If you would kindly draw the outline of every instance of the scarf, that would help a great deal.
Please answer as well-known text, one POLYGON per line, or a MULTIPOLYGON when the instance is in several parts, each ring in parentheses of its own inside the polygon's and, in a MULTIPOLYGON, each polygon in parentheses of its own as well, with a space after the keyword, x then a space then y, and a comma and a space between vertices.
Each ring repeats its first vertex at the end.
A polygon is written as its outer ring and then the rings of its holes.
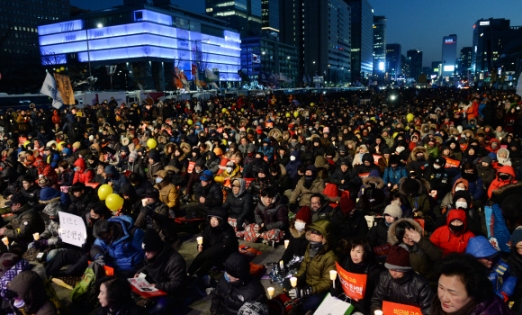
POLYGON ((431 315, 466 315, 471 314, 478 304, 473 300, 472 300, 462 307, 459 311, 451 313, 449 313, 445 312, 442 308, 441 303, 437 295, 435 295, 435 297, 432 303, 431 310, 431 315))

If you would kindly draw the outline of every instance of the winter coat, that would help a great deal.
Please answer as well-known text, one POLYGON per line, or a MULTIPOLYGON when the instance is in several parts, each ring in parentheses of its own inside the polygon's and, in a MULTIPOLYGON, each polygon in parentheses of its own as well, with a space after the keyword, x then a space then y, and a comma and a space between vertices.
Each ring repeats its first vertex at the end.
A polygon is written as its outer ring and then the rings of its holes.
POLYGON ((485 188, 488 188, 493 180, 495 179, 496 175, 496 170, 489 165, 487 167, 483 167, 481 163, 479 163, 476 165, 479 177, 482 179, 483 184, 485 188))
POLYGON ((163 169, 163 165, 162 163, 158 161, 159 162, 155 162, 152 164, 147 164, 148 171, 147 169, 146 175, 147 179, 154 185, 155 183, 154 179, 157 172, 163 169))
POLYGON ((315 193, 321 193, 324 189, 325 185, 323 180, 319 178, 314 179, 309 189, 305 187, 305 178, 303 177, 298 181, 297 185, 293 191, 289 203, 294 204, 299 200, 299 207, 306 206, 310 206, 310 200, 311 196, 315 193))
POLYGON ((406 167, 398 166, 395 169, 390 166, 389 166, 385 168, 384 172, 383 179, 386 185, 391 184, 392 186, 395 185, 399 185, 399 179, 407 177, 406 167))
MULTIPOLYGON (((509 307, 502 299, 497 296, 493 296, 485 301, 478 304, 468 315, 489 315, 493 314, 498 315, 514 315, 513 311, 509 309, 509 307)), ((440 305, 441 303, 436 294, 433 301, 430 315, 446 315, 449 314, 443 311, 440 305)))
POLYGON ((80 182, 84 184, 90 183, 93 180, 94 176, 94 172, 91 170, 86 169, 86 164, 84 159, 82 158, 78 158, 74 163, 74 168, 79 167, 79 170, 75 170, 74 176, 73 183, 80 182))
POLYGON ((371 300, 371 314, 376 310, 382 310, 382 304, 384 300, 391 302, 415 306, 419 307, 424 315, 430 315, 430 309, 434 294, 434 293, 429 284, 422 276, 412 271, 405 273, 403 277, 399 279, 393 279, 389 271, 387 270, 381 273, 380 278, 371 300))
POLYGON ((237 230, 243 230, 242 224, 245 223, 249 224, 255 222, 254 214, 254 210, 253 199, 252 195, 246 191, 246 182, 242 179, 238 179, 235 181, 239 181, 241 186, 237 197, 233 192, 229 192, 225 201, 222 207, 225 209, 228 209, 229 217, 236 219, 237 223, 237 230))
MULTIPOLYGON (((435 284, 438 280, 435 268, 442 256, 442 250, 436 246, 426 237, 421 237, 421 240, 412 247, 408 247, 410 260, 410 264, 414 271, 422 276, 433 284, 435 284)), ((406 221, 413 225, 416 231, 422 234, 422 228, 417 222, 412 219, 403 218, 398 220, 393 223, 388 230, 388 244, 395 245, 404 244, 402 240, 398 240, 396 234, 396 227, 399 222, 406 221)))
POLYGON ((414 171, 417 178, 421 178, 424 174, 424 170, 429 166, 429 157, 427 149, 423 147, 417 146, 411 151, 409 160, 406 168, 407 168, 408 173, 410 171, 414 171), (417 154, 420 152, 424 153, 424 160, 422 161, 418 161, 417 158, 417 154))
POLYGON ((142 244, 144 233, 141 229, 133 228, 133 223, 131 218, 127 216, 119 216, 108 219, 109 222, 114 224, 119 233, 119 237, 108 244, 100 238, 95 239, 94 245, 91 249, 91 257, 95 260, 101 256, 105 256, 106 262, 114 267, 116 271, 130 271, 137 270, 140 265, 143 261, 144 255, 142 244))
POLYGON ((170 183, 164 186, 160 184, 158 187, 157 187, 159 191, 159 200, 165 204, 166 204, 169 209, 177 210, 179 208, 180 204, 179 196, 179 192, 177 188, 174 184, 170 183))
POLYGON ((380 220, 379 220, 377 224, 372 227, 369 231, 367 237, 367 239, 369 243, 372 248, 384 245, 388 243, 387 237, 388 233, 388 228, 390 227, 386 225, 386 221, 384 219, 380 220))
MULTIPOLYGON (((422 212, 423 216, 427 216, 431 214, 432 210, 427 194, 423 192, 423 184, 419 181, 420 185, 418 190, 414 196, 410 196, 410 195, 406 193, 402 184, 405 181, 401 180, 399 187, 399 191, 405 198, 407 202, 404 206, 409 207, 413 212, 413 209, 417 209, 417 210, 422 212)), ((403 211, 404 213, 404 208, 403 211)))
MULTIPOLYGON (((328 221, 322 220, 310 225, 308 229, 313 229, 319 232, 323 235, 323 245, 317 254, 312 258, 310 255, 310 243, 308 246, 299 270, 295 276, 299 279, 297 283, 305 283, 312 288, 312 294, 324 293, 330 288, 331 284, 329 273, 330 270, 335 270, 336 265, 335 264, 338 260, 329 243, 330 230, 328 221)), ((310 231, 307 231, 306 236, 307 240, 310 241, 310 231)))
POLYGON ((342 172, 340 167, 335 170, 333 174, 328 181, 333 184, 337 185, 338 189, 341 189, 349 191, 351 195, 355 195, 359 189, 362 183, 361 178, 354 173, 349 168, 346 172, 342 172), (344 183, 340 183, 343 181, 344 179, 344 183))
POLYGON ((272 201, 271 205, 265 206, 262 201, 258 202, 258 203, 254 212, 255 214, 255 219, 257 224, 264 223, 266 230, 270 230, 274 229, 285 230, 288 228, 288 209, 285 204, 280 203, 281 199, 280 195, 277 195, 272 201))
POLYGON ((165 204, 160 201, 157 201, 152 204, 142 207, 134 225, 144 230, 148 228, 153 228, 159 235, 164 242, 170 244, 177 240, 177 235, 174 229, 174 224, 173 220, 169 218, 169 208, 165 204))
POLYGON ((513 167, 509 166, 501 166, 497 171, 495 178, 491 183, 488 189, 488 197, 491 198, 493 194, 494 191, 503 186, 513 183, 518 183, 515 179, 515 173, 513 167), (512 180, 505 181, 501 180, 498 176, 499 173, 503 173, 511 175, 512 179, 512 180))
POLYGON ((207 184, 204 188, 199 182, 194 189, 195 198, 201 208, 202 207, 207 211, 210 209, 221 206, 223 202, 223 193, 221 187, 216 183, 212 181, 207 184), (205 202, 202 204, 199 203, 200 196, 205 198, 205 202))
POLYGON ((15 292, 18 296, 24 300, 26 312, 29 314, 42 315, 54 315, 58 313, 54 304, 49 299, 46 294, 46 292, 42 278, 34 271, 24 271, 19 274, 10 282, 8 286, 10 290, 15 292))
POLYGON ((33 233, 40 233, 44 232, 45 228, 45 224, 43 219, 41 215, 27 204, 26 204, 14 213, 16 216, 5 227, 5 231, 3 235, 7 237, 11 241, 16 241, 17 243, 28 244, 33 241, 33 233))
MULTIPOLYGON (((477 175, 477 179, 475 181, 469 180, 468 181, 468 190, 473 198, 473 200, 478 200, 476 201, 482 200, 482 199, 484 195, 484 186, 483 181, 481 177, 477 175)), ((462 178, 460 173, 454 177, 454 178, 453 182, 456 183, 458 179, 462 178)), ((453 190, 453 192, 455 187, 454 185, 453 190)))
POLYGON ((489 238, 496 238, 498 246, 502 252, 509 252, 510 250, 508 243, 510 240, 511 235, 507 227, 505 218, 502 210, 499 204, 496 203, 491 206, 485 206, 484 209, 485 222, 487 229, 487 234, 489 238))
POLYGON ((187 279, 186 270, 186 262, 182 256, 170 246, 167 243, 152 261, 145 259, 144 266, 136 273, 143 273, 150 277, 152 281, 158 289, 166 292, 169 294, 183 294, 183 293, 187 279))
POLYGON ((294 257, 304 257, 307 247, 309 243, 306 237, 306 231, 304 230, 299 232, 295 228, 293 221, 289 229, 290 234, 288 247, 285 250, 281 260, 283 260, 286 266, 294 257))
POLYGON ((86 186, 84 190, 84 194, 77 199, 72 192, 69 192, 69 197, 71 200, 68 210, 69 213, 76 215, 81 216, 88 210, 87 208, 90 203, 94 203, 99 200, 97 195, 93 188, 86 186))
POLYGON ((241 176, 240 172, 240 168, 238 164, 235 164, 235 166, 231 173, 228 173, 226 169, 224 170, 223 171, 221 174, 215 175, 214 180, 216 183, 223 184, 227 178, 232 182, 234 178, 240 178, 241 176))
POLYGON ((444 256, 448 255, 448 254, 453 252, 460 253, 464 253, 466 249, 469 239, 475 236, 471 231, 467 230, 467 224, 466 211, 458 209, 453 209, 447 214, 446 225, 441 227, 437 228, 434 232, 430 237, 431 242, 442 250, 444 256), (456 219, 461 220, 464 224, 464 230, 458 233, 459 234, 454 234, 450 229, 450 222, 456 219))
POLYGON ((332 232, 336 239, 352 240, 358 238, 365 238, 368 233, 368 225, 365 218, 364 219, 364 214, 360 211, 355 210, 351 215, 346 214, 339 210, 337 210, 332 217, 330 221, 332 228, 332 232))
POLYGON ((245 302, 257 302, 266 303, 267 300, 264 287, 258 279, 251 277, 248 270, 243 270, 244 268, 243 264, 239 261, 230 261, 234 259, 228 259, 225 263, 225 268, 229 270, 234 270, 234 273, 241 275, 237 283, 228 283, 224 276, 219 279, 216 289, 212 293, 212 302, 210 310, 210 314, 215 315, 234 315, 238 314, 238 311, 245 302))
POLYGON ((212 227, 209 223, 202 232, 203 242, 203 251, 199 254, 206 254, 209 258, 213 255, 227 256, 231 253, 237 251, 239 244, 233 229, 228 223, 228 216, 225 209, 221 208, 213 208, 208 213, 208 217, 216 217, 220 218, 220 225, 216 227, 212 227))

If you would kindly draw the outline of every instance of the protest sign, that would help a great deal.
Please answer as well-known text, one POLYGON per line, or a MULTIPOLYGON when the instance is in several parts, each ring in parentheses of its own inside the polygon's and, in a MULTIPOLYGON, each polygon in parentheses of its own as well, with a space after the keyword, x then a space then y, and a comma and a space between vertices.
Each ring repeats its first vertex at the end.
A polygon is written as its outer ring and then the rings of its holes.
POLYGON ((60 237, 63 242, 76 246, 81 247, 85 242, 87 238, 86 226, 84 222, 80 216, 75 215, 65 212, 59 211, 60 231, 60 237))

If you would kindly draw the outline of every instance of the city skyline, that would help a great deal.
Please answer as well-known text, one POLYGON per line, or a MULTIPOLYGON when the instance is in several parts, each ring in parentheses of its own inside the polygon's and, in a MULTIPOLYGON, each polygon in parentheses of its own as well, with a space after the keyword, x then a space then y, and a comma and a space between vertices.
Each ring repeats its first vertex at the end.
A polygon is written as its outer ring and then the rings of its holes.
MULTIPOLYGON (((369 0, 374 10, 374 15, 384 15, 387 20, 387 43, 400 43, 404 51, 411 49, 417 49, 423 51, 423 66, 431 66, 431 61, 438 61, 442 58, 441 41, 444 36, 455 33, 458 37, 457 51, 472 44, 473 25, 478 19, 497 18, 503 18, 511 20, 511 26, 522 26, 522 17, 515 13, 522 11, 522 1, 506 0, 504 6, 492 5, 488 0, 480 0, 474 1, 472 6, 464 1, 457 1, 443 0, 436 2, 430 2, 411 0, 404 0, 400 2, 400 7, 395 1, 369 0)), ((71 0, 71 5, 77 6, 83 9, 99 10, 123 4, 123 0, 92 0, 87 4, 81 0, 71 0)), ((179 4, 188 3, 195 9, 201 7, 201 3, 196 1, 186 2, 179 1, 179 4)))

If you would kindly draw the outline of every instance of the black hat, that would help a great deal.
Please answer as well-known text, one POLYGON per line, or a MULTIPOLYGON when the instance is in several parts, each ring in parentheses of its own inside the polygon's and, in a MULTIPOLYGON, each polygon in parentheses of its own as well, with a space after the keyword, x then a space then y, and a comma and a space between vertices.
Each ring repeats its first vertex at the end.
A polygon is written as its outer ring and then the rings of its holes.
POLYGON ((5 203, 6 206, 10 206, 14 204, 19 204, 24 205, 26 202, 26 200, 22 194, 18 193, 13 195, 12 195, 10 199, 7 201, 5 203))
POLYGON ((142 194, 142 198, 152 198, 156 200, 160 199, 159 198, 159 193, 157 189, 153 188, 149 188, 142 194))
POLYGON ((144 236, 142 242, 142 249, 146 252, 151 252, 155 251, 157 252, 161 251, 164 245, 164 244, 157 232, 153 229, 149 227, 144 234, 144 236))

